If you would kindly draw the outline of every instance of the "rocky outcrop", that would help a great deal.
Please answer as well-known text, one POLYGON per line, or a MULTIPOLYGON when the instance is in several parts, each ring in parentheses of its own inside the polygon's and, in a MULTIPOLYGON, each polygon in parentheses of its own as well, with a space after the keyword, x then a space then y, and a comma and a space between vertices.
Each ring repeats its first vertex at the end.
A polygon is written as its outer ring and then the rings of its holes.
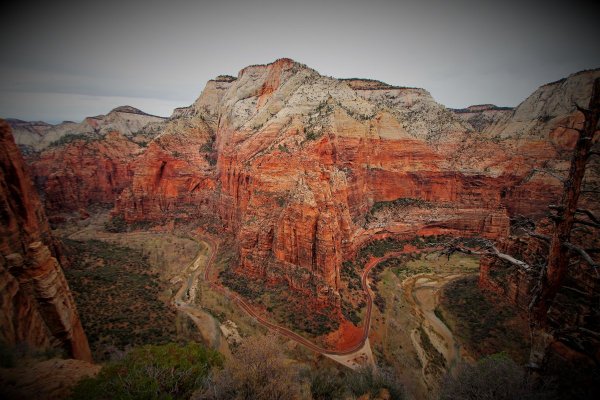
POLYGON ((17 148, 8 125, 2 120, 0 126, 0 317, 0 339, 9 345, 24 342, 35 348, 54 347, 63 349, 72 357, 91 361, 91 353, 72 296, 57 258, 59 254, 59 248, 50 233, 40 200, 25 169, 24 161, 17 148))
POLYGON ((0 385, 3 394, 8 399, 28 399, 47 400, 66 399, 71 396, 72 390, 79 381, 87 377, 92 377, 98 374, 102 367, 82 360, 66 359, 56 359, 34 362, 8 369, 0 369, 0 385))
POLYGON ((86 209, 91 205, 98 204, 113 206, 118 196, 125 187, 130 187, 132 174, 129 164, 164 127, 168 119, 147 114, 130 106, 122 106, 114 109, 106 115, 86 118, 82 123, 67 122, 56 125, 35 122, 31 123, 15 120, 9 120, 9 124, 13 126, 16 141, 26 158, 31 170, 31 174, 43 198, 47 213, 51 216, 63 212, 80 211, 82 215, 87 215, 86 209))
POLYGON ((513 112, 513 108, 507 107, 500 107, 490 104, 484 104, 482 105, 475 105, 462 109, 452 109, 451 111, 455 113, 457 117, 469 125, 474 132, 483 132, 485 131, 499 122, 505 120, 511 116, 513 112))

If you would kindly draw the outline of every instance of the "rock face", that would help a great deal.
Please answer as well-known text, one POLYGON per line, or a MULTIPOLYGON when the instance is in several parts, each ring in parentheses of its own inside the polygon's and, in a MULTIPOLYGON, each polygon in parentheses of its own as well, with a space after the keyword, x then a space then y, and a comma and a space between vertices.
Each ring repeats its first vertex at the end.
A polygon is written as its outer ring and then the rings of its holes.
POLYGON ((129 165, 133 158, 142 151, 143 147, 116 131, 112 131, 99 138, 79 138, 60 146, 49 147, 38 154, 28 159, 34 181, 43 194, 46 210, 49 215, 63 211, 71 211, 84 210, 93 204, 100 204, 112 206, 123 189, 131 185, 132 174, 129 165))
POLYGON ((446 234, 497 238, 507 235, 510 215, 525 214, 537 216, 558 193, 558 184, 550 176, 532 173, 533 167, 562 167, 571 142, 568 131, 557 132, 557 123, 571 120, 574 108, 564 108, 554 97, 577 92, 584 102, 586 84, 599 70, 573 75, 564 81, 543 87, 513 111, 480 105, 463 113, 449 110, 440 105, 423 89, 395 87, 375 81, 357 79, 339 80, 319 75, 316 71, 285 58, 271 64, 246 67, 236 77, 221 77, 209 82, 194 106, 177 112, 162 132, 134 162, 132 187, 124 189, 115 209, 129 220, 199 219, 222 227, 237 237, 240 269, 266 279, 286 279, 294 288, 316 284, 319 294, 338 290, 341 261, 352 256, 357 246, 381 234, 416 235, 446 234), (536 98, 546 99, 543 111, 535 108, 536 98), (554 116, 539 119, 539 112, 554 116))
MULTIPOLYGON (((560 126, 579 123, 570 99, 585 104, 593 77, 600 76, 600 70, 582 72, 540 88, 514 110, 487 105, 473 106, 463 110, 450 110, 437 103, 425 89, 391 86, 371 79, 332 79, 290 59, 280 59, 271 64, 250 66, 240 71, 237 77, 220 76, 210 81, 193 106, 176 109, 168 120, 150 122, 146 127, 160 127, 160 133, 145 147, 137 145, 133 128, 121 129, 121 133, 88 133, 88 141, 76 140, 48 148, 31 160, 36 182, 44 190, 49 211, 86 208, 89 204, 116 202, 115 212, 129 221, 182 219, 196 221, 220 232, 224 230, 235 237, 240 270, 270 280, 284 279, 294 288, 312 287, 328 297, 339 289, 341 262, 351 257, 359 246, 379 236, 450 235, 500 238, 507 235, 510 217, 521 214, 539 218, 559 193, 559 183, 550 174, 538 173, 535 169, 564 170, 574 138, 573 132, 560 126), (57 160, 66 160, 67 168, 57 167, 57 160)), ((139 115, 128 108, 117 108, 107 116, 139 115)), ((47 127, 37 123, 37 130, 44 131, 47 127)))
POLYGON ((491 127, 501 121, 505 120, 511 116, 514 109, 507 107, 500 107, 490 104, 486 104, 482 105, 476 105, 470 106, 464 109, 452 109, 451 111, 455 113, 458 118, 470 125, 473 131, 478 132, 483 132, 491 127))
POLYGON ((164 128, 167 119, 150 115, 129 106, 122 106, 114 109, 106 115, 87 118, 79 124, 67 122, 56 125, 35 122, 31 123, 15 120, 8 120, 14 130, 16 141, 30 166, 33 179, 42 194, 47 213, 51 216, 57 213, 67 211, 80 211, 84 216, 89 205, 98 204, 112 206, 123 189, 130 186, 132 173, 128 165, 144 148, 146 144, 164 128))
POLYGON ((64 349, 71 357, 91 361, 91 353, 72 296, 57 258, 59 254, 59 248, 50 233, 44 212, 39 198, 25 169, 24 161, 16 146, 9 127, 4 121, 0 121, 0 322, 0 339, 7 344, 14 344, 24 342, 36 348, 53 347, 64 349))

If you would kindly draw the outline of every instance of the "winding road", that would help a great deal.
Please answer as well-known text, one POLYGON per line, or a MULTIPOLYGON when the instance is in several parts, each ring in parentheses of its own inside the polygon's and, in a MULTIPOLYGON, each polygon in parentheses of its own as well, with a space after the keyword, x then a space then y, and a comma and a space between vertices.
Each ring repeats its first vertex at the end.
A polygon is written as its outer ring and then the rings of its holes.
MULTIPOLYGON (((364 320, 364 328, 361 340, 355 345, 344 350, 326 348, 319 346, 306 338, 286 328, 269 321, 263 316, 259 314, 239 295, 228 290, 224 287, 210 279, 211 271, 220 244, 215 240, 208 237, 202 240, 210 246, 210 256, 206 263, 203 275, 204 279, 212 289, 234 302, 259 324, 278 334, 295 341, 309 349, 333 359, 351 368, 356 368, 362 363, 374 364, 368 337, 370 332, 373 297, 367 282, 369 272, 381 262, 398 256, 407 252, 393 252, 381 257, 371 259, 366 265, 361 275, 361 283, 363 291, 367 294, 367 307, 364 320)), ((198 278, 201 272, 198 263, 203 254, 199 254, 188 268, 193 270, 192 274, 186 279, 174 298, 173 302, 176 307, 187 314, 193 316, 192 310, 197 307, 192 305, 198 278), (186 292, 190 294, 189 304, 183 300, 183 296, 186 292), (191 268, 193 264, 197 268, 191 268)))

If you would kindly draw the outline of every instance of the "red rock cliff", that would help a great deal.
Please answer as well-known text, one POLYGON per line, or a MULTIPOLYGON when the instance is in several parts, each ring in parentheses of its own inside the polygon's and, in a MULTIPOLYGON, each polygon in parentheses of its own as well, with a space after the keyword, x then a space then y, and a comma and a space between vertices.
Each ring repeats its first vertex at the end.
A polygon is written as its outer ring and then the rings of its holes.
POLYGON ((560 189, 552 176, 533 172, 535 168, 564 168, 571 140, 559 127, 573 118, 573 107, 562 99, 578 99, 596 71, 575 75, 561 82, 544 86, 513 111, 486 106, 472 107, 463 112, 449 110, 438 104, 425 89, 398 87, 364 79, 336 80, 286 58, 270 64, 246 67, 236 77, 222 76, 210 81, 196 102, 190 107, 177 110, 145 151, 123 147, 118 153, 133 152, 136 157, 127 165, 127 157, 108 157, 120 166, 91 167, 93 156, 73 156, 87 167, 70 175, 62 170, 53 174, 43 173, 64 154, 81 153, 79 149, 63 149, 35 171, 48 192, 50 208, 69 200, 81 205, 118 197, 115 212, 122 214, 128 221, 182 219, 198 221, 217 229, 224 229, 236 237, 239 266, 248 274, 285 279, 295 287, 315 283, 325 292, 339 289, 339 267, 361 244, 378 235, 421 235, 444 234, 497 238, 506 236, 511 215, 523 214, 539 217, 560 189), (99 174, 100 185, 76 188, 77 183, 99 174))
POLYGON ((120 197, 117 208, 128 220, 173 218, 204 219, 212 215, 237 237, 240 265, 246 272, 263 276, 277 274, 297 286, 315 279, 324 290, 339 288, 339 271, 342 261, 351 255, 356 245, 378 233, 482 235, 494 238, 506 234, 508 218, 505 189, 516 181, 515 171, 503 167, 509 157, 499 144, 472 140, 473 134, 458 117, 438 104, 423 89, 399 88, 363 80, 341 81, 326 77, 289 59, 282 59, 268 65, 247 67, 236 78, 222 77, 210 82, 191 110, 181 113, 135 162, 133 184, 120 197), (470 146, 484 146, 494 157, 482 160, 464 144, 471 138, 470 146), (409 201, 408 207, 394 207, 397 199, 409 201), (463 152, 463 157, 457 157, 457 149, 463 152))
POLYGON ((81 138, 60 146, 49 147, 30 160, 30 164, 32 176, 44 195, 45 208, 50 216, 56 212, 84 210, 93 204, 113 205, 123 189, 130 186, 132 172, 129 165, 132 160, 142 151, 141 147, 118 132, 113 131, 100 138, 81 138))
POLYGON ((36 348, 54 347, 63 349, 72 357, 91 361, 91 355, 87 340, 77 313, 73 298, 59 263, 52 253, 55 248, 55 242, 51 236, 40 200, 25 169, 24 161, 16 146, 9 127, 4 121, 0 121, 0 308, 0 339, 6 343, 13 344, 24 342, 36 348))

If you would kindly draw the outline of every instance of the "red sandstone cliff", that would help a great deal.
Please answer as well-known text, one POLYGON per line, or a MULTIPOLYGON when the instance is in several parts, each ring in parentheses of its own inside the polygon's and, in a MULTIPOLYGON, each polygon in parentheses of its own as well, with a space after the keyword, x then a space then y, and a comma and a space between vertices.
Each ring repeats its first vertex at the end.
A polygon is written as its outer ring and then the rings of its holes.
POLYGON ((30 156, 29 161, 32 176, 43 194, 46 211, 50 215, 58 212, 84 210, 93 204, 102 204, 112 206, 123 189, 131 185, 132 172, 129 164, 143 148, 120 133, 113 131, 100 138, 79 138, 60 146, 49 147, 35 156, 30 156))
POLYGON ((79 319, 73 298, 59 263, 52 253, 56 247, 49 230, 40 200, 25 169, 24 161, 16 146, 9 127, 4 121, 0 121, 0 320, 0 339, 7 344, 14 344, 24 342, 36 348, 56 347, 64 349, 71 357, 91 361, 91 355, 87 340, 79 319))
MULTIPOLYGON (((321 76, 315 71, 286 58, 267 65, 246 67, 235 78, 223 77, 210 82, 196 103, 179 115, 134 163, 132 187, 122 193, 116 209, 129 220, 182 218, 208 220, 221 224, 237 237, 240 265, 247 273, 284 277, 295 287, 317 280, 322 290, 338 290, 340 262, 351 255, 357 245, 378 234, 391 233, 402 235, 426 234, 482 235, 492 238, 506 236, 510 214, 538 215, 543 206, 553 199, 559 188, 553 178, 530 172, 541 165, 561 166, 570 142, 554 128, 574 110, 557 106, 545 111, 556 115, 542 120, 530 107, 536 101, 528 100, 515 110, 470 109, 470 113, 491 113, 476 132, 473 123, 465 119, 437 104, 425 90, 390 86, 379 82, 355 79, 343 81, 321 76)), ((588 75, 568 78, 566 90, 581 92, 588 75)))
POLYGON ((236 77, 222 76, 210 81, 196 102, 189 107, 178 109, 147 148, 137 148, 110 134, 100 141, 45 150, 33 167, 51 210, 59 210, 66 202, 80 207, 117 198, 115 212, 122 214, 127 221, 185 219, 227 230, 236 237, 240 266, 244 271, 270 279, 286 279, 294 288, 316 283, 322 293, 337 291, 341 261, 351 256, 358 246, 378 235, 446 234, 495 238, 506 236, 511 215, 524 214, 539 217, 559 191, 557 180, 546 174, 532 173, 534 168, 564 168, 572 141, 561 125, 576 117, 566 99, 583 99, 586 87, 599 70, 576 74, 562 81, 544 86, 512 111, 482 105, 458 112, 441 107, 424 89, 389 86, 380 82, 360 79, 340 80, 323 76, 305 66, 284 58, 271 64, 246 67, 236 77), (68 168, 53 167, 58 159, 68 159, 68 168), (88 184, 92 175, 100 184, 88 184))

